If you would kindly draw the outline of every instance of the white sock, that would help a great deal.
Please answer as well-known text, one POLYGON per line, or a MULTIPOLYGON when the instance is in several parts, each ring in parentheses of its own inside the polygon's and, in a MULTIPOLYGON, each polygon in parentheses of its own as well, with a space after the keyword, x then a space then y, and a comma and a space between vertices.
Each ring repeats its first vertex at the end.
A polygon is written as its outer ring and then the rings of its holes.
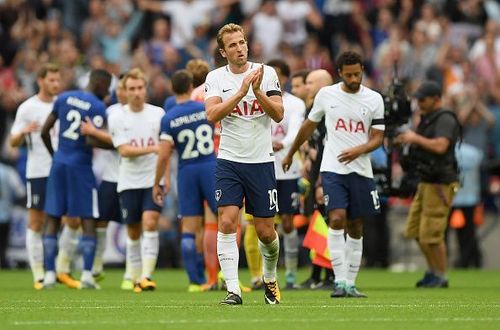
POLYGON ((362 249, 363 247, 362 238, 358 239, 354 239, 347 235, 346 246, 346 267, 347 271, 346 276, 346 284, 350 286, 355 285, 355 281, 360 267, 362 256, 362 249))
POLYGON ((275 240, 268 244, 265 244, 259 240, 258 243, 259 249, 263 258, 263 276, 265 282, 272 282, 276 281, 276 272, 277 264, 279 257, 279 239, 277 233, 275 240))
POLYGON ((44 275, 44 285, 50 285, 55 284, 56 280, 56 275, 54 271, 46 271, 44 275))
POLYGON ((99 227, 101 228, 96 228, 96 247, 95 254, 92 271, 93 274, 98 274, 102 272, 103 272, 103 255, 105 250, 106 240, 106 236, 107 228, 103 228, 99 227))
POLYGON ((237 233, 225 234, 221 233, 223 232, 218 232, 217 237, 217 252, 220 266, 222 273, 223 273, 227 288, 227 291, 241 296, 241 290, 239 284, 238 273, 239 253, 237 243, 237 233))
POLYGON ((95 283, 92 272, 87 270, 83 270, 81 274, 81 276, 80 281, 83 282, 91 283, 95 283))
POLYGON ((56 261, 56 273, 71 273, 71 263, 75 257, 78 245, 78 230, 73 229, 66 225, 65 225, 59 237, 58 244, 58 253, 56 261))
POLYGON ((284 234, 284 241, 285 263, 286 275, 290 274, 295 276, 297 272, 298 258, 299 240, 296 228, 292 232, 284 234))
POLYGON ((142 278, 151 278, 152 274, 155 270, 159 252, 159 231, 144 231, 142 237, 142 278))
POLYGON ((44 279, 44 264, 43 247, 43 243, 42 234, 27 228, 26 235, 26 248, 29 262, 33 275, 34 282, 36 282, 44 279))
POLYGON ((344 229, 338 230, 330 228, 328 230, 328 246, 331 258, 331 262, 335 276, 335 282, 346 282, 346 269, 345 250, 346 242, 345 244, 344 229))
POLYGON ((126 245, 126 274, 129 274, 131 280, 135 282, 139 280, 141 275, 142 266, 141 255, 141 243, 140 239, 134 240, 127 238, 126 245))

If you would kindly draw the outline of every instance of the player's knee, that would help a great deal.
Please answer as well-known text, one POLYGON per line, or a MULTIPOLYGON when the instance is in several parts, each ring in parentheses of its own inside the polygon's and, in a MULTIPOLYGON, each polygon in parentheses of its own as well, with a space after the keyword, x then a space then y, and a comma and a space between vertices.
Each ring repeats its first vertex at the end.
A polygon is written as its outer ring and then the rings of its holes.
POLYGON ((156 231, 157 229, 158 220, 156 218, 150 217, 143 217, 142 224, 143 230, 146 231, 156 231))
POLYGON ((60 228, 60 218, 53 217, 48 215, 44 230, 44 234, 47 235, 57 235, 58 232, 60 228))
POLYGON ((42 219, 42 221, 37 220, 30 220, 29 225, 28 223, 28 228, 33 231, 36 232, 40 233, 42 231, 44 223, 42 219))
POLYGON ((269 244, 270 243, 276 239, 276 232, 272 223, 270 225, 265 223, 256 223, 255 227, 256 229, 257 235, 259 240, 265 244, 269 244))
POLYGON ((329 220, 330 227, 335 230, 340 230, 345 229, 346 224, 345 224, 346 222, 344 217, 340 216, 336 215, 338 216, 331 216, 329 220))
POLYGON ((136 240, 140 239, 141 233, 141 228, 139 224, 132 224, 127 226, 127 231, 128 237, 132 240, 136 240))
POLYGON ((267 230, 258 232, 258 237, 261 242, 265 244, 268 244, 272 242, 276 239, 276 233, 273 228, 273 230, 267 230))
POLYGON ((230 233, 236 233, 237 229, 237 222, 235 221, 233 221, 233 219, 229 217, 221 216, 220 220, 219 221, 219 231, 220 231, 227 234, 230 233))
POLYGON ((63 217, 64 219, 64 224, 68 226, 70 228, 74 230, 78 230, 80 226, 81 222, 79 217, 63 217))
POLYGON ((363 230, 362 221, 360 220, 351 220, 353 221, 348 221, 346 225, 347 233, 351 238, 357 239, 361 238, 363 234, 363 230))
POLYGON ((82 227, 81 225, 82 231, 82 232, 84 236, 93 237, 96 235, 95 222, 94 220, 87 219, 82 221, 82 227))

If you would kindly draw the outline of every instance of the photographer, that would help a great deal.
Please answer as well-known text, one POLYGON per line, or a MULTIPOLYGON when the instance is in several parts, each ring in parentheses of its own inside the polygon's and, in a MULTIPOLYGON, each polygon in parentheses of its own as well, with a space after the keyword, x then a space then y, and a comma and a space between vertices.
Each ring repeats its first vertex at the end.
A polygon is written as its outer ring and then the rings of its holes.
POLYGON ((444 237, 453 198, 458 187, 458 171, 454 152, 456 143, 459 138, 461 129, 457 119, 453 112, 442 109, 441 100, 441 87, 435 82, 428 81, 421 84, 413 96, 417 99, 422 116, 416 132, 408 131, 396 136, 395 143, 407 144, 411 145, 409 157, 414 165, 414 169, 419 177, 420 181, 407 218, 406 237, 416 239, 426 259, 429 268, 422 279, 416 283, 416 287, 448 287, 448 281, 446 276, 447 258, 444 237))

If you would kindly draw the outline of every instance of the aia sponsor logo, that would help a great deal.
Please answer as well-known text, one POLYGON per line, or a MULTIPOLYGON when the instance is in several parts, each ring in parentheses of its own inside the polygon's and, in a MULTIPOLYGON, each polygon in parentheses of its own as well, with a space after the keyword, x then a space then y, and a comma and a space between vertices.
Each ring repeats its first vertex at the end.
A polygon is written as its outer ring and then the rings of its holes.
POLYGON ((351 133, 366 133, 366 130, 363 122, 349 119, 350 120, 346 119, 339 118, 336 123, 335 128, 336 131, 343 131, 351 133))
POLYGON ((278 124, 274 126, 272 130, 272 136, 275 137, 282 137, 286 136, 286 131, 282 124, 278 124))
POLYGON ((233 110, 231 114, 231 115, 242 116, 247 116, 260 115, 264 114, 264 112, 261 107, 257 100, 253 100, 251 104, 245 101, 238 105, 233 110))
POLYGON ((130 141, 130 145, 136 147, 140 146, 141 147, 149 146, 153 146, 156 144, 154 139, 151 137, 150 137, 146 139, 142 138, 137 139, 133 139, 130 141))

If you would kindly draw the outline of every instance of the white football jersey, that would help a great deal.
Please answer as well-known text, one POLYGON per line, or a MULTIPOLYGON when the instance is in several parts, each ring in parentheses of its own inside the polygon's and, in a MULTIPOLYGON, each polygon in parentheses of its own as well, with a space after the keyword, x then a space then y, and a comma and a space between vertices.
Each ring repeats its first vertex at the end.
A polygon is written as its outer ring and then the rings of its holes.
MULTIPOLYGON (((93 164, 100 164, 101 168, 102 175, 101 177, 104 181, 117 183, 118 179, 118 176, 120 160, 120 156, 116 150, 108 150, 96 148, 94 152, 93 164)), ((106 114, 108 119, 113 113, 123 114, 123 104, 117 103, 110 106, 106 109, 106 114)))
MULTIPOLYGON (((250 87, 246 96, 242 99, 231 113, 221 120, 221 134, 218 158, 243 163, 261 163, 274 161, 271 136, 271 119, 259 105, 251 87, 250 87)), ((232 73, 227 65, 212 71, 207 75, 205 86, 205 100, 214 97, 219 97, 224 101, 234 95, 240 88, 244 78, 252 71, 260 68, 260 64, 249 62, 249 69, 245 73, 237 74, 232 73)), ((265 65, 261 89, 268 95, 282 95, 277 75, 273 68, 265 65)))
POLYGON ((337 158, 342 151, 368 142, 370 128, 381 130, 386 129, 383 123, 384 115, 384 104, 381 95, 365 86, 361 85, 360 90, 354 94, 344 92, 341 87, 342 82, 331 86, 323 87, 315 97, 313 107, 308 117, 311 121, 320 122, 323 116, 326 116, 325 123, 327 130, 327 136, 320 170, 342 174, 356 173, 365 177, 373 178, 373 174, 369 154, 363 154, 347 165, 339 162, 337 158))
POLYGON ((277 181, 278 180, 298 179, 301 175, 300 171, 301 167, 299 160, 294 161, 286 173, 283 171, 281 163, 283 159, 287 154, 304 120, 305 110, 305 104, 301 99, 285 91, 283 95, 284 117, 280 123, 272 122, 272 142, 279 142, 283 144, 283 148, 275 153, 275 172, 277 181))
MULTIPOLYGON (((25 136, 28 152, 26 170, 26 175, 27 179, 48 177, 52 163, 52 159, 41 138, 41 130, 47 118, 52 110, 54 102, 42 102, 36 94, 23 102, 19 107, 16 114, 15 120, 11 129, 11 134, 18 134, 31 122, 36 122, 38 125, 38 130, 25 136)), ((52 144, 55 151, 57 144, 57 135, 55 131, 58 127, 55 125, 51 132, 52 144)))
MULTIPOLYGON (((161 119, 165 113, 162 108, 149 104, 145 104, 142 112, 135 112, 131 111, 128 105, 123 106, 123 110, 111 113, 108 119, 109 129, 112 136, 113 144, 117 148, 121 145, 128 144, 134 146, 140 146, 157 145, 159 142, 160 125, 161 119)), ((152 153, 137 157, 122 157, 120 162, 117 191, 120 192, 124 190, 149 188, 153 186, 157 159, 157 155, 152 153)))

